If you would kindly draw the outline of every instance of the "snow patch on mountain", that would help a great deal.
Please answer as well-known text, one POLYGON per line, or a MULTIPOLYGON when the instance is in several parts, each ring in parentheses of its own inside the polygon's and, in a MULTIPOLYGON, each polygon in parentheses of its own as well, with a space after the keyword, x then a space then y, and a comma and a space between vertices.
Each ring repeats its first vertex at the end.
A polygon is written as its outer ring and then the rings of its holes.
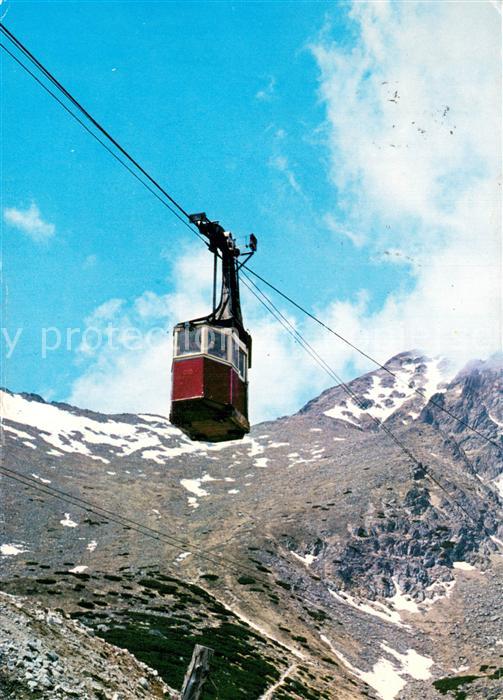
POLYGON ((73 528, 78 527, 78 523, 77 523, 70 518, 70 514, 68 513, 63 514, 65 515, 64 519, 60 520, 60 524, 65 527, 73 528))
MULTIPOLYGON (((35 439, 34 437, 25 432, 15 428, 12 426, 7 424, 3 424, 2 426, 3 430, 5 430, 15 435, 20 438, 32 441, 35 439)), ((22 443, 25 444, 27 443, 22 443)))
POLYGON ((411 596, 403 592, 395 576, 392 579, 395 587, 395 593, 388 601, 396 611, 402 610, 412 613, 419 613, 420 610, 417 604, 411 596))
MULTIPOLYGON (((363 418, 368 415, 381 422, 385 421, 408 401, 418 398, 422 405, 426 404, 433 394, 439 391, 445 379, 443 368, 445 362, 438 358, 431 360, 405 358, 398 369, 393 369, 392 375, 385 370, 379 370, 365 377, 367 386, 363 391, 350 385, 353 396, 341 400, 331 409, 324 411, 324 415, 359 427, 363 418)), ((411 411, 410 416, 414 419, 419 415, 419 411, 411 411)))
POLYGON ((489 419, 496 425, 500 428, 503 428, 503 421, 502 421, 497 418, 491 413, 489 411, 488 415, 489 419))
POLYGON ((453 563, 453 568, 456 569, 466 571, 471 571, 476 570, 476 567, 475 567, 467 562, 461 561, 456 561, 454 562, 453 563))
POLYGON ((270 459, 266 457, 262 457, 257 459, 256 459, 254 463, 254 466, 260 468, 266 468, 269 460, 270 459))
POLYGON ((428 680, 432 675, 430 669, 434 663, 431 657, 421 655, 415 650, 410 648, 403 654, 395 650, 383 641, 380 646, 387 655, 394 658, 395 662, 383 657, 379 658, 370 671, 363 671, 351 663, 342 652, 336 649, 329 639, 324 635, 320 635, 321 640, 327 645, 337 658, 357 677, 375 689, 382 700, 394 700, 407 684, 407 680, 402 677, 407 676, 416 680, 428 680))
POLYGON ((503 500, 503 474, 501 474, 492 481, 493 486, 497 489, 498 492, 501 499, 502 498, 503 500))
POLYGON ((34 473, 32 473, 31 476, 35 479, 39 481, 44 484, 51 484, 51 480, 43 478, 38 475, 34 473))
POLYGON ((456 582, 457 581, 454 580, 450 581, 436 581, 428 586, 424 589, 432 596, 426 599, 421 603, 421 607, 426 608, 430 607, 439 600, 445 599, 450 597, 456 582))
POLYGON ((200 479, 184 479, 180 480, 180 485, 188 491, 198 497, 208 496, 209 492, 200 487, 203 480, 202 478, 200 479))
POLYGON ((97 447, 106 450, 112 456, 128 456, 138 452, 141 457, 163 464, 168 460, 185 454, 205 452, 209 447, 202 443, 194 443, 166 420, 159 417, 142 415, 135 417, 136 423, 131 423, 110 418, 105 421, 96 420, 89 416, 38 400, 31 400, 22 396, 0 390, 0 412, 3 429, 13 436, 21 439, 33 441, 35 438, 11 423, 37 429, 39 438, 54 448, 48 454, 55 456, 71 453, 81 454, 107 464, 111 461, 95 451, 97 447))
POLYGON ((291 551, 291 553, 295 558, 301 562, 307 567, 311 566, 313 562, 317 559, 317 556, 312 554, 307 554, 303 556, 294 551, 291 551))
POLYGON ((174 563, 176 564, 180 563, 190 556, 191 552, 189 551, 184 551, 175 558, 174 563))
POLYGON ((21 544, 2 544, 0 547, 0 554, 3 556, 16 556, 23 553, 27 551, 21 544))
POLYGON ((330 594, 340 603, 345 604, 367 614, 371 615, 398 626, 405 626, 399 612, 390 609, 385 605, 377 601, 371 601, 367 600, 361 601, 357 599, 345 591, 338 591, 329 590, 330 594))

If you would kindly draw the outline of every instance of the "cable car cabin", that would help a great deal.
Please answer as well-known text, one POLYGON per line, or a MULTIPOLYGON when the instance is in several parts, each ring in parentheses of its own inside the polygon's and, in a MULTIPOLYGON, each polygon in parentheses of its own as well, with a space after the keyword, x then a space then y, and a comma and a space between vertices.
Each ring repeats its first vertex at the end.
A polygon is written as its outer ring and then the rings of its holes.
POLYGON ((238 258, 242 254, 230 232, 225 230, 218 222, 208 220, 205 213, 190 215, 190 220, 209 241, 208 248, 214 255, 213 296, 213 310, 208 316, 177 324, 174 329, 174 346, 172 370, 172 395, 170 420, 192 439, 216 442, 242 438, 250 429, 248 418, 248 388, 247 373, 251 363, 251 337, 244 328, 239 297, 239 269, 255 252, 257 245, 256 237, 251 234, 243 262, 238 265, 238 258), (216 285, 219 259, 221 263, 221 300, 216 304, 216 285))
POLYGON ((190 325, 181 323, 175 326, 172 374, 172 402, 170 420, 193 439, 215 442, 242 438, 249 430, 247 398, 248 387, 247 374, 249 366, 251 339, 248 335, 233 328, 220 327, 204 323, 190 325))

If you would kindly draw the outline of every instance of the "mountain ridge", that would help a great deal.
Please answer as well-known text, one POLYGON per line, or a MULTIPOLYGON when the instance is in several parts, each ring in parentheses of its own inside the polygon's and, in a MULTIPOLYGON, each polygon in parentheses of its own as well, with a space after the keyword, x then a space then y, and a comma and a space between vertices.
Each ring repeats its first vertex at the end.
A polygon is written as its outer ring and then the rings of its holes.
MULTIPOLYGON (((143 581, 165 576, 188 581, 240 615, 289 648, 277 679, 271 677, 269 689, 286 675, 269 697, 334 697, 427 698, 442 697, 433 683, 469 662, 472 693, 500 691, 499 678, 490 679, 478 667, 498 664, 501 624, 488 613, 496 607, 502 579, 501 454, 503 415, 500 366, 496 360, 468 367, 443 383, 438 363, 413 352, 397 355, 385 366, 401 376, 400 381, 381 368, 347 383, 352 391, 374 410, 436 480, 417 467, 384 430, 355 410, 341 386, 328 389, 291 416, 258 424, 244 440, 222 445, 193 444, 160 416, 126 414, 109 416, 8 393, 2 395, 5 466, 83 498, 159 530, 175 533, 179 544, 149 541, 102 518, 85 518, 77 508, 38 494, 23 511, 23 523, 16 515, 28 489, 11 483, 4 491, 5 519, 1 544, 18 550, 2 557, 1 585, 11 593, 30 594, 46 603, 56 601, 96 630, 121 642, 118 612, 147 615, 150 627, 158 625, 144 608, 127 607, 126 584, 147 600, 143 581), (87 582, 82 594, 67 585, 68 577, 117 575, 118 561, 129 578, 118 583, 101 619, 98 599, 87 582), (41 559, 54 584, 38 584, 41 559), (496 446, 466 427, 472 424, 496 446), (427 386, 427 400, 415 393, 427 386), (202 548, 215 563, 197 555, 202 548), (159 571, 150 579, 145 566, 159 571), (61 574, 75 568, 81 573, 61 574)), ((164 681, 176 688, 176 680, 168 669, 164 681)), ((264 661, 274 652, 261 646, 264 661)), ((235 687, 229 697, 242 697, 235 687)))

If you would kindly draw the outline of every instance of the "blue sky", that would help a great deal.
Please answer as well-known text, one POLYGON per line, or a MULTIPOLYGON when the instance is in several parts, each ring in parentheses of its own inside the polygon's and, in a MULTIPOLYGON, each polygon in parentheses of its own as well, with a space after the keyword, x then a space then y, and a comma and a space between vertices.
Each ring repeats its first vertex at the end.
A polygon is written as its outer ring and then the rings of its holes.
MULTIPOLYGON (((420 286, 421 263, 412 264, 427 243, 441 250, 446 237, 414 210, 396 212, 391 191, 387 209, 379 205, 379 191, 362 174, 371 131, 383 135, 383 108, 374 100, 387 59, 377 58, 365 32, 366 23, 389 23, 418 24, 439 21, 421 2, 414 16, 379 15, 369 18, 372 3, 357 11, 349 2, 27 2, 8 0, 5 24, 189 211, 205 211, 241 237, 253 231, 260 240, 254 268, 302 303, 336 321, 386 361, 386 352, 403 350, 399 332, 394 345, 379 346, 364 330, 393 302, 402 303, 420 286), (349 146, 353 137, 354 159, 349 146)), ((2 382, 12 390, 34 391, 57 400, 73 398, 97 407, 120 408, 121 394, 108 406, 91 393, 75 393, 75 385, 105 363, 114 377, 123 357, 57 350, 41 360, 40 341, 42 327, 84 327, 103 304, 120 298, 122 313, 130 312, 147 291, 160 300, 182 293, 175 271, 194 251, 194 265, 200 265, 200 243, 94 141, 7 56, 2 55, 3 184, 3 324, 11 338, 19 327, 23 330, 13 355, 4 361, 2 382), (23 229, 15 212, 28 217, 23 229)), ((331 381, 316 373, 316 381, 301 382, 284 407, 280 401, 276 410, 290 410, 331 381)), ((353 355, 339 357, 316 334, 312 336, 348 375, 358 366, 353 355)), ((423 176, 438 184, 454 173, 430 171, 431 155, 423 176)), ((268 359, 275 364, 298 350, 287 343, 268 359)), ((482 159, 474 176, 476 184, 489 172, 482 159)), ((251 306, 248 315, 260 330, 265 322, 251 306)), ((460 174, 474 173, 474 155, 460 174)), ((305 377, 305 365, 300 359, 292 365, 305 377)), ((384 161, 388 169, 406 166, 384 161)), ((177 321, 167 313, 162 322, 177 321)), ((138 408, 125 400, 127 410, 138 408)), ((139 408, 150 407, 147 397, 139 408)))

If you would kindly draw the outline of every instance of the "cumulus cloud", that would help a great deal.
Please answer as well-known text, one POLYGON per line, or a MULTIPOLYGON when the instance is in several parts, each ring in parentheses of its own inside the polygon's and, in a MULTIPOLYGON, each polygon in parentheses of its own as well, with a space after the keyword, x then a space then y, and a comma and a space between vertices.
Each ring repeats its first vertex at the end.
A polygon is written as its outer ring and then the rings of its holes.
POLYGON ((5 208, 3 213, 5 222, 11 226, 21 231, 37 242, 44 242, 54 236, 56 230, 54 225, 43 220, 38 206, 33 202, 28 209, 9 208, 5 208))
POLYGON ((165 415, 169 412, 170 378, 170 365, 172 353, 171 328, 178 321, 194 318, 208 312, 208 300, 211 296, 212 259, 204 249, 198 253, 186 252, 175 262, 171 275, 176 282, 176 289, 170 294, 158 295, 148 290, 130 303, 120 299, 110 299, 98 306, 85 320, 85 330, 78 352, 77 360, 83 367, 80 375, 71 387, 69 402, 82 406, 87 406, 106 412, 140 411, 155 412, 165 415))
MULTIPOLYGON (((357 244, 365 244, 371 256, 386 249, 402 253, 393 260, 410 264, 414 282, 412 291, 392 293, 377 313, 369 313, 368 304, 352 303, 353 337, 382 360, 400 350, 419 346, 430 352, 449 354, 462 361, 474 356, 485 356, 501 347, 501 308, 499 279, 501 272, 499 185, 501 162, 500 25, 492 3, 354 2, 350 13, 358 41, 349 49, 334 43, 327 31, 310 47, 320 69, 320 95, 326 107, 332 181, 344 205, 345 225, 337 233, 358 231, 357 244)), ((340 323, 341 303, 334 303, 326 312, 330 322, 340 323)))
POLYGON ((111 321, 117 314, 124 304, 124 300, 113 298, 97 307, 93 312, 86 320, 87 326, 104 320, 107 321, 111 321))
MULTIPOLYGON (((334 197, 334 208, 325 207, 324 224, 337 236, 347 237, 373 260, 407 266, 411 283, 404 290, 398 285, 377 310, 365 278, 354 296, 314 310, 324 321, 382 362, 398 352, 419 347, 429 354, 446 354, 460 361, 489 355, 501 346, 500 271, 500 221, 498 183, 500 169, 500 110, 499 23, 492 3, 383 3, 354 3, 351 10, 355 40, 350 48, 335 44, 326 29, 311 48, 320 70, 319 92, 326 109, 326 124, 334 197)), ((116 326, 114 339, 127 338, 130 327, 158 330, 150 344, 134 349, 124 343, 105 343, 96 350, 82 345, 80 355, 84 369, 72 388, 69 402, 110 412, 144 411, 168 414, 170 388, 171 328, 176 322, 209 313, 212 259, 204 249, 196 256, 191 248, 179 257, 169 275, 176 287, 166 296, 147 291, 129 303, 111 300, 91 314, 87 321, 101 328, 108 342, 111 324, 116 326)), ((254 364, 250 377, 250 405, 253 422, 293 411, 332 382, 254 299, 243 290, 247 323, 254 333, 254 364)), ((299 326, 319 353, 341 374, 371 367, 357 352, 306 320, 299 326)), ((293 189, 300 188, 287 158, 278 153, 269 164, 283 174, 293 189)))
MULTIPOLYGON (((205 249, 197 253, 187 251, 176 260, 171 276, 176 282, 176 288, 170 293, 161 296, 149 290, 127 304, 122 300, 112 299, 100 305, 86 318, 86 327, 78 351, 78 361, 83 368, 79 377, 73 384, 68 401, 74 404, 112 413, 125 412, 150 412, 167 415, 169 411, 170 391, 170 369, 172 357, 172 327, 175 323, 208 314, 210 308, 212 292, 212 259, 205 249)), ((243 292, 247 324, 253 331, 253 365, 250 377, 250 418, 255 422, 275 417, 298 409, 299 396, 308 396, 314 387, 321 389, 327 381, 294 341, 244 288, 243 292)))

